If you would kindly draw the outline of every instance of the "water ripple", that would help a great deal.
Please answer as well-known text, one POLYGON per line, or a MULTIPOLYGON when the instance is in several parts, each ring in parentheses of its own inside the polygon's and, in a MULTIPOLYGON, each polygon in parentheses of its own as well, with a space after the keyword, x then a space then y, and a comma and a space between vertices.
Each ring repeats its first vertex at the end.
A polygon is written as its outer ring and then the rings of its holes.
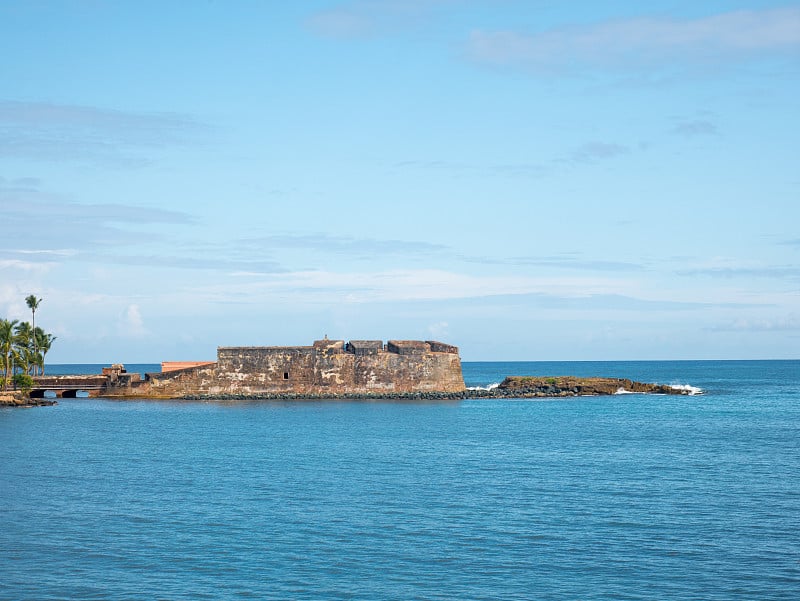
POLYGON ((5 509, 0 538, 0 599, 434 599, 796 599, 800 590, 800 453, 799 370, 787 369, 771 389, 760 371, 722 365, 689 366, 690 373, 670 377, 695 382, 708 392, 703 397, 644 397, 640 395, 552 402, 469 401, 456 405, 327 403, 222 405, 66 400, 49 409, 0 413, 0 495, 5 509))

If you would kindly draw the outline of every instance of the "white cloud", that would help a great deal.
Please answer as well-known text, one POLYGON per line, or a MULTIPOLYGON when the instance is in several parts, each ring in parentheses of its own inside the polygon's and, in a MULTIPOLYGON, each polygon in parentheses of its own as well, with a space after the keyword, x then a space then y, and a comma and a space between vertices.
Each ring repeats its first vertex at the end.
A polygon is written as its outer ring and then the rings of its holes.
POLYGON ((186 116, 174 113, 146 113, 128 112, 89 106, 71 105, 38 102, 0 101, 0 156, 21 157, 47 161, 88 161, 121 166, 138 167, 150 163, 150 158, 138 155, 142 149, 194 143, 209 131, 206 126, 186 116))
POLYGON ((536 277, 499 275, 495 276, 479 276, 433 269, 393 270, 378 272, 351 272, 307 271, 253 276, 237 271, 238 280, 230 280, 224 285, 213 284, 191 291, 195 301, 228 302, 233 298, 239 298, 244 302, 263 303, 264 297, 299 304, 336 303, 354 303, 451 300, 506 295, 535 294, 554 294, 580 296, 595 294, 636 294, 632 283, 621 278, 605 277, 536 277))
POLYGON ((7 187, 0 184, 0 205, 5 228, 0 245, 0 265, 23 267, 27 264, 51 264, 69 261, 116 262, 108 249, 126 247, 140 251, 146 244, 170 239, 162 232, 147 231, 152 227, 158 230, 164 225, 175 226, 195 225, 197 221, 192 214, 167 208, 108 203, 83 203, 70 200, 53 193, 39 190, 7 187), (30 226, 35 223, 36 235, 31 237, 30 226))
POLYGON ((25 250, 21 249, 21 250, 13 251, 23 255, 37 255, 46 256, 67 257, 77 255, 78 251, 74 249, 29 249, 25 250))
POLYGON ((337 9, 319 12, 310 17, 307 24, 310 29, 319 35, 330 37, 340 38, 356 37, 369 34, 373 28, 373 20, 368 16, 344 7, 337 9))
POLYGON ((474 61, 486 64, 515 66, 535 71, 559 70, 585 66, 608 67, 654 64, 672 60, 677 57, 689 57, 697 61, 749 56, 782 51, 797 52, 800 47, 800 7, 757 11, 736 11, 690 20, 645 17, 600 23, 582 27, 569 27, 531 34, 514 31, 474 31, 469 39, 468 54, 474 61))
POLYGON ((439 244, 421 241, 385 240, 339 236, 323 233, 313 234, 277 234, 255 238, 244 239, 240 241, 244 246, 257 250, 260 254, 263 250, 288 249, 298 249, 345 255, 366 256, 372 257, 376 255, 406 255, 429 254, 447 250, 446 246, 439 244))
POLYGON ((34 272, 40 274, 46 273, 56 264, 51 262, 34 262, 17 259, 0 259, 0 270, 16 270, 26 272, 34 272))
POLYGON ((719 133, 716 125, 710 121, 704 120, 695 120, 691 121, 683 121, 679 123, 673 128, 672 133, 690 137, 709 135, 713 136, 719 133))
POLYGON ((781 280, 795 280, 800 279, 800 266, 794 265, 735 265, 727 266, 722 265, 716 266, 690 268, 678 270, 675 273, 682 276, 700 276, 720 278, 769 278, 781 280))
POLYGON ((710 329, 713 331, 731 331, 754 332, 787 332, 800 330, 800 318, 794 315, 790 315, 786 317, 766 319, 762 318, 745 318, 737 319, 731 322, 715 326, 710 329))
POLYGON ((453 3, 453 0, 353 0, 336 5, 329 9, 316 12, 307 19, 306 25, 315 34, 326 37, 341 38, 367 37, 417 24, 427 16, 441 7, 453 3))
POLYGON ((448 322, 444 321, 440 321, 429 325, 428 330, 431 336, 435 339, 445 339, 449 338, 449 326, 448 322))
POLYGON ((630 152, 629 148, 619 144, 595 141, 587 143, 576 149, 569 155, 569 160, 573 162, 592 162, 598 160, 612 158, 627 154, 630 152))
POLYGON ((132 338, 141 338, 147 336, 149 333, 145 326, 138 304, 129 304, 122 314, 118 325, 118 329, 121 336, 132 338))

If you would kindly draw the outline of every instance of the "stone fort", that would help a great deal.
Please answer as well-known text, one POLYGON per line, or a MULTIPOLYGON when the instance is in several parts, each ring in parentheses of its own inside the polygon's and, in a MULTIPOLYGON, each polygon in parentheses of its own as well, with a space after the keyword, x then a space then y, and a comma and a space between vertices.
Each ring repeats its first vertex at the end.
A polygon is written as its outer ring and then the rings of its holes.
POLYGON ((435 341, 391 340, 386 343, 376 340, 325 340, 314 341, 311 346, 273 347, 218 347, 216 362, 185 363, 162 363, 162 373, 148 373, 144 380, 138 381, 122 377, 115 383, 111 383, 106 392, 112 394, 174 398, 193 395, 222 395, 295 394, 299 395, 404 393, 427 392, 459 392, 465 390, 458 347, 435 341))

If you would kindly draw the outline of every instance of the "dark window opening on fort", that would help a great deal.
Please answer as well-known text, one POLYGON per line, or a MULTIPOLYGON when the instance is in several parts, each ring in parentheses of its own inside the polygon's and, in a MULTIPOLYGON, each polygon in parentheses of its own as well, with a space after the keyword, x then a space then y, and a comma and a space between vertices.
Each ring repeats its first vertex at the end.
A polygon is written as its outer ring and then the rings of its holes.
POLYGON ((289 372, 284 372, 283 376, 284 380, 288 380, 289 378, 289 372))

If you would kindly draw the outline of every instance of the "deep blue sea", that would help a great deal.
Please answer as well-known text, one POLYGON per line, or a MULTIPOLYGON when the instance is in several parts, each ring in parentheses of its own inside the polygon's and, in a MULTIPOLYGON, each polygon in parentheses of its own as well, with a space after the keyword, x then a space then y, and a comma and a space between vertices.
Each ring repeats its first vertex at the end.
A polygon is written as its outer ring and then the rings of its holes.
MULTIPOLYGON (((597 375, 699 387, 705 394, 692 396, 625 395, 557 400, 472 400, 455 403, 329 402, 272 402, 226 403, 60 399, 58 406, 0 411, 0 600, 258 599, 349 600, 733 600, 800 599, 800 361, 689 362, 464 363, 465 378, 469 386, 487 386, 509 375, 597 375)), ((99 371, 99 366, 48 366, 48 373, 99 371)), ((127 366, 129 370, 158 371, 158 365, 127 366)))

